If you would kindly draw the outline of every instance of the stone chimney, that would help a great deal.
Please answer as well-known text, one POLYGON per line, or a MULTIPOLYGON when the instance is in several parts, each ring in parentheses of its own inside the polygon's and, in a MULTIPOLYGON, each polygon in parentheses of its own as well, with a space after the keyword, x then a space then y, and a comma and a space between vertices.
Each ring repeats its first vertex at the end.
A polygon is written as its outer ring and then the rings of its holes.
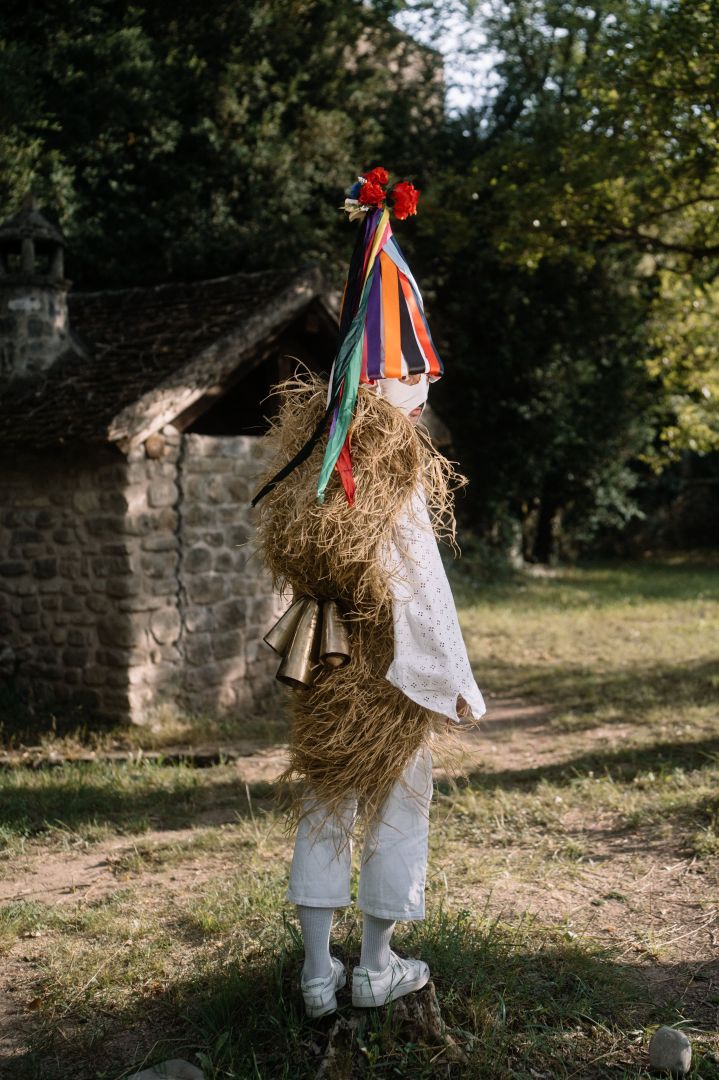
POLYGON ((69 346, 67 295, 71 283, 64 279, 64 237, 37 209, 34 196, 27 194, 20 211, 0 225, 0 383, 20 378, 32 378, 47 370, 69 346))

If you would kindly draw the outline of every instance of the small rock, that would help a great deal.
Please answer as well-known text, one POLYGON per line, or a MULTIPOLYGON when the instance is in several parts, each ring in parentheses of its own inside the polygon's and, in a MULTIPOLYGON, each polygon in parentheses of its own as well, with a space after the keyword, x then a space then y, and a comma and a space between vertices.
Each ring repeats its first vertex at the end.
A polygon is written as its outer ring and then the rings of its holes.
POLYGON ((682 1031, 666 1026, 662 1026, 655 1031, 649 1043, 649 1061, 652 1068, 663 1071, 670 1071, 673 1075, 682 1076, 690 1070, 692 1053, 690 1041, 682 1031))
POLYGON ((171 1059, 131 1075, 127 1080, 204 1080, 204 1074, 201 1069, 182 1059, 171 1059))

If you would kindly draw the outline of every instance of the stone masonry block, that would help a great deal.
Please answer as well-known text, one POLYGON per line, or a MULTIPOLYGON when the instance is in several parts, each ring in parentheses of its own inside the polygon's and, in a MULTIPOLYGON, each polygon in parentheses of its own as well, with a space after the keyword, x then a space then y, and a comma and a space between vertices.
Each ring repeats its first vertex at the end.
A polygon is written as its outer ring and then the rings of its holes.
POLYGON ((98 514, 85 517, 84 526, 86 531, 90 536, 97 537, 113 537, 127 533, 131 533, 129 520, 122 516, 107 514, 98 514))
POLYGON ((244 659, 244 637, 241 631, 229 631, 231 632, 213 634, 212 645, 214 656, 217 660, 233 657, 240 659, 244 659))
POLYGON ((216 531, 206 532, 201 536, 204 543, 214 548, 222 547, 224 544, 224 532, 215 530, 216 531))
POLYGON ((85 668, 83 678, 85 685, 90 686, 102 686, 107 682, 108 672, 104 667, 97 665, 90 665, 85 668))
POLYGON ((125 540, 106 541, 100 545, 100 554, 113 557, 127 557, 132 555, 136 549, 135 542, 125 540))
POLYGON ((100 619, 97 624, 99 640, 102 645, 127 648, 135 645, 145 625, 145 620, 139 621, 128 615, 111 614, 100 619))
POLYGON ((102 491, 99 496, 99 506, 101 510, 115 514, 125 514, 128 508, 128 501, 126 497, 122 492, 116 491, 102 491))
POLYGON ((217 605, 215 612, 216 627, 220 630, 235 630, 244 628, 247 624, 248 618, 247 602, 237 599, 233 599, 217 605))
POLYGON ((228 473, 235 471, 235 465, 233 461, 215 457, 209 457, 207 458, 194 458, 188 465, 188 470, 191 475, 198 475, 228 473))
POLYGON ((173 577, 155 578, 146 577, 143 582, 144 589, 156 597, 163 597, 172 596, 176 594, 178 586, 176 577, 172 576, 173 577))
POLYGON ((153 681, 154 670, 150 663, 128 668, 128 683, 132 686, 141 686, 153 681))
POLYGON ((162 596, 154 596, 144 592, 140 592, 137 596, 133 597, 124 598, 114 602, 115 610, 122 612, 134 613, 149 612, 165 606, 167 600, 162 596))
POLYGON ((63 650, 62 655, 62 663, 68 667, 84 667, 87 663, 88 657, 88 653, 87 649, 79 648, 72 648, 68 647, 63 650))
POLYGON ((160 644, 169 644, 175 642, 179 638, 182 626, 179 613, 175 607, 166 607, 154 611, 150 617, 150 631, 155 640, 160 644))
POLYGON ((195 604, 214 604, 224 599, 227 594, 227 583, 225 578, 219 575, 211 574, 202 574, 190 579, 187 585, 187 593, 191 602, 195 604))
POLYGON ((149 486, 148 491, 148 502, 151 507, 169 507, 174 505, 178 499, 178 489, 175 482, 166 478, 161 478, 153 481, 149 486))
POLYGON ((185 672, 185 686, 191 690, 206 690, 208 686, 215 686, 224 682, 230 682, 242 676, 242 667, 240 661, 234 659, 223 661, 219 661, 202 665, 195 668, 188 668, 185 672))
POLYGON ((97 577, 107 577, 113 575, 125 575, 130 573, 134 570, 133 560, 126 555, 121 555, 111 556, 103 554, 92 556, 90 560, 90 564, 93 574, 97 577))
MULTIPOLYGON (((37 559, 47 554, 47 546, 41 543, 23 544, 21 550, 23 559, 37 559)), ((15 552, 14 548, 10 551, 15 552)))
POLYGON ((195 573, 209 571, 212 563, 212 555, 210 550, 203 546, 196 545, 189 550, 184 558, 183 565, 184 570, 188 573, 195 573))
POLYGON ((66 545, 77 542, 77 535, 74 529, 67 528, 63 528, 54 529, 53 535, 53 539, 57 544, 66 545))
POLYGON ((184 615, 185 628, 190 634, 199 633, 211 630, 214 626, 214 609, 210 607, 199 606, 188 608, 184 615))
POLYGON ((121 598, 137 595, 140 591, 141 587, 136 575, 129 575, 122 576, 116 576, 108 577, 106 585, 107 596, 121 598))
POLYGON ((0 576, 7 577, 12 577, 21 576, 27 573, 29 568, 25 562, 18 560, 11 560, 13 561, 0 562, 0 576))
POLYGON ((144 537, 141 542, 142 551, 153 552, 159 552, 176 551, 179 546, 177 537, 171 533, 165 533, 160 532, 144 537))
POLYGON ((92 490, 77 490, 73 493, 72 502, 72 506, 81 514, 88 514, 97 511, 100 507, 100 503, 99 492, 92 490))
POLYGON ((147 576, 153 578, 157 578, 165 576, 173 576, 176 566, 177 558, 175 553, 161 552, 151 552, 147 553, 143 553, 140 560, 140 566, 143 573, 147 576))
POLYGON ((225 497, 223 501, 245 504, 250 502, 255 493, 254 486, 248 478, 234 475, 225 479, 224 487, 225 497))
POLYGON ((234 567, 234 560, 233 553, 225 549, 216 552, 213 568, 216 573, 228 573, 232 571, 234 567))
POLYGON ((207 665, 213 660, 213 654, 211 638, 209 634, 202 635, 194 635, 185 642, 184 651, 185 658, 189 664, 196 665, 207 665))

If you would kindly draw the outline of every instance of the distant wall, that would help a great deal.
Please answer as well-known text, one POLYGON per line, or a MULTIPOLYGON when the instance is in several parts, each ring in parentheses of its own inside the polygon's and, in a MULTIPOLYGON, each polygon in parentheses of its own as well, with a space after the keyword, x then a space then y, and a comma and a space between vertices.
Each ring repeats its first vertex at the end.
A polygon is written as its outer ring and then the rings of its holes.
POLYGON ((24 456, 23 461, 0 459, 0 678, 8 679, 23 693, 41 701, 75 701, 101 717, 145 723, 155 705, 170 701, 189 711, 223 712, 259 701, 274 675, 273 653, 260 641, 279 608, 267 576, 244 543, 253 535, 248 513, 253 477, 259 469, 260 442, 250 437, 183 436, 166 427, 150 458, 142 445, 126 458, 111 447, 24 456))
POLYGON ((219 712, 260 701, 275 673, 279 662, 261 639, 284 607, 273 593, 269 576, 254 553, 250 503, 262 465, 263 441, 251 436, 211 436, 192 434, 183 437, 179 471, 181 494, 179 533, 181 537, 180 602, 183 629, 182 652, 184 663, 183 699, 188 707, 219 712))
POLYGON ((154 689, 166 681, 168 665, 179 665, 180 656, 174 644, 180 628, 177 613, 177 566, 178 560, 176 462, 178 447, 169 445, 163 461, 150 461, 140 449, 130 461, 108 446, 77 452, 24 456, 22 464, 4 461, 0 466, 0 672, 23 693, 41 701, 71 701, 107 718, 138 719, 142 708, 152 701, 154 689))

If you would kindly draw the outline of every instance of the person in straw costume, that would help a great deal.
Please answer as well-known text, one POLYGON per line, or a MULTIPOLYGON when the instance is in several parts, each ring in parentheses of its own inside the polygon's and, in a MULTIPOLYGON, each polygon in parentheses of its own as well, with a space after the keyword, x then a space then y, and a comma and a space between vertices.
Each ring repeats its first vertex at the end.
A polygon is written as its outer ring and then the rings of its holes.
POLYGON ((358 900, 363 916, 362 951, 352 979, 352 1005, 375 1007, 423 987, 430 976, 424 961, 398 957, 389 946, 396 920, 423 919, 432 772, 431 748, 461 717, 479 719, 486 710, 467 657, 436 537, 454 539, 453 490, 465 483, 417 424, 432 382, 444 373, 425 318, 421 294, 392 233, 389 208, 400 221, 416 211, 418 192, 405 180, 388 190, 388 173, 379 167, 358 178, 343 206, 351 220, 362 220, 343 296, 338 349, 328 384, 313 375, 296 376, 276 388, 281 407, 267 437, 271 450, 267 482, 252 502, 259 506, 257 540, 278 589, 292 588, 293 604, 265 639, 284 656, 277 676, 294 687, 290 764, 281 781, 300 781, 292 809, 297 830, 287 898, 296 905, 306 953, 300 983, 307 1013, 316 1018, 337 1009, 336 992, 346 984, 345 968, 328 949, 334 909, 350 904, 351 840, 359 815, 365 827, 358 900))

